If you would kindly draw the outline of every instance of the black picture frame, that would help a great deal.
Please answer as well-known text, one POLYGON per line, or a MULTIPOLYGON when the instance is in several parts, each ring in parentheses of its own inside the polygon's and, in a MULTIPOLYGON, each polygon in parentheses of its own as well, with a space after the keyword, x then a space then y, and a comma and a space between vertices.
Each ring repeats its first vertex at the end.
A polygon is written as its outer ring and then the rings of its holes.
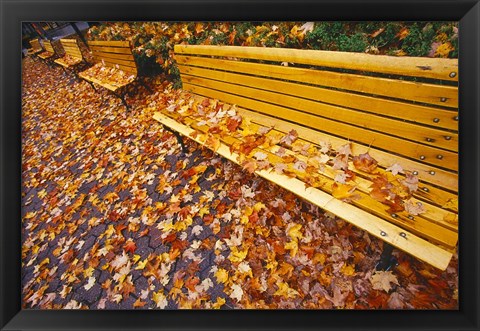
POLYGON ((1 52, 0 171, 1 175, 0 198, 1 232, 0 303, 0 327, 4 330, 103 330, 108 329, 137 330, 221 330, 269 329, 274 330, 315 329, 357 329, 362 330, 385 329, 407 329, 480 330, 479 306, 479 200, 479 127, 479 59, 480 3, 471 0, 375 1, 370 0, 362 1, 252 0, 229 1, 213 0, 114 1, 0 0, 1 24, 1 52), (149 21, 153 20, 186 21, 290 21, 357 20, 460 21, 459 73, 460 89, 460 226, 459 287, 460 309, 453 311, 321 311, 313 310, 261 311, 157 311, 57 311, 21 310, 20 239, 21 185, 21 21, 149 21))

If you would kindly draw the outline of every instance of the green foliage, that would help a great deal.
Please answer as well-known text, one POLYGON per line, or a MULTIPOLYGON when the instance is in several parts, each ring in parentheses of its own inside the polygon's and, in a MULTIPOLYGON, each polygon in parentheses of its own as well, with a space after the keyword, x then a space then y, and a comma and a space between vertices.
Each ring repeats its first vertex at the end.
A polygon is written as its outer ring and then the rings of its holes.
POLYGON ((135 22, 108 22, 90 28, 87 37, 91 40, 130 40, 140 72, 146 75, 154 75, 163 72, 173 81, 175 86, 180 87, 181 83, 178 69, 175 64, 173 49, 175 44, 235 45, 250 46, 294 48, 370 53, 403 56, 458 57, 458 23, 452 22, 317 22, 309 25, 302 22, 135 22))

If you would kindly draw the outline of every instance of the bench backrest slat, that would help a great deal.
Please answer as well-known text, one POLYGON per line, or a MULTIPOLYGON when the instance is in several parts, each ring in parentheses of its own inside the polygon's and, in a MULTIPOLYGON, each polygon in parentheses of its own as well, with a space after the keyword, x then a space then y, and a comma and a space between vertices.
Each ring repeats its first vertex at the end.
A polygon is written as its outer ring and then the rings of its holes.
POLYGON ((30 41, 31 47, 32 45, 33 50, 35 50, 35 51, 43 49, 43 48, 40 43, 38 39, 34 39, 30 41))
POLYGON ((51 53, 55 53, 55 51, 50 41, 46 40, 45 39, 43 43, 46 51, 51 53))
POLYGON ((131 47, 130 42, 126 41, 89 41, 88 43, 93 55, 96 62, 102 63, 106 66, 117 67, 127 72, 137 75, 137 66, 135 60, 133 56, 131 47))
POLYGON ((79 47, 76 39, 62 39, 60 40, 61 42, 63 47, 66 54, 72 57, 77 58, 81 60, 83 60, 83 56, 79 47))
POLYGON ((458 190, 457 178, 458 164, 458 89, 457 60, 443 59, 379 56, 364 54, 253 47, 175 45, 175 52, 185 89, 272 116, 277 116, 319 132, 350 140, 361 145, 391 154, 390 161, 401 156, 410 162, 419 173, 419 178, 454 192, 458 190), (440 173, 449 178, 446 182, 435 177, 440 173), (280 62, 290 62, 289 66, 283 66, 280 62))

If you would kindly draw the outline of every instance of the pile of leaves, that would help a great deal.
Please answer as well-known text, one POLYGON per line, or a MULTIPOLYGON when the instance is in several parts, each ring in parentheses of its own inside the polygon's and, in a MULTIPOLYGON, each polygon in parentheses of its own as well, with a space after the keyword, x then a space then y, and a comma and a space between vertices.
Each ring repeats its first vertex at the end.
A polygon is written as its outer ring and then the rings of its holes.
POLYGON ((101 81, 106 82, 113 86, 118 87, 124 86, 130 83, 135 80, 136 75, 132 73, 127 72, 123 70, 117 65, 114 67, 110 66, 106 66, 102 59, 102 62, 97 63, 86 70, 82 72, 82 75, 89 76, 101 81))
MULTIPOLYGON (((138 94, 127 99, 133 110, 128 113, 120 101, 101 88, 96 94, 86 82, 65 78, 62 70, 26 58, 23 63, 22 120, 22 282, 23 308, 44 309, 161 309, 191 308, 214 309, 253 308, 368 309, 458 309, 458 274, 456 256, 444 273, 400 252, 394 252, 400 264, 391 271, 376 272, 375 267, 383 245, 381 241, 264 180, 186 139, 190 152, 183 157, 175 137, 152 118, 156 102, 173 98, 174 90, 160 77, 147 81, 153 93, 140 89, 138 94)), ((232 130, 239 120, 232 112, 225 119, 232 130)))
POLYGON ((357 187, 357 174, 367 177, 370 182, 368 193, 372 198, 388 206, 387 213, 397 213, 405 210, 412 217, 426 212, 423 203, 413 198, 413 193, 418 190, 418 177, 411 171, 405 170, 396 162, 384 170, 377 167, 378 163, 368 152, 353 156, 350 142, 333 149, 330 142, 320 140, 315 144, 299 139, 298 134, 294 129, 286 133, 275 130, 272 126, 268 127, 253 123, 250 118, 239 113, 235 105, 224 104, 216 100, 198 97, 175 89, 171 84, 166 86, 163 96, 155 102, 151 109, 159 108, 178 121, 197 128, 191 135, 216 152, 222 142, 230 146, 230 152, 238 154, 237 162, 250 174, 258 170, 266 170, 298 178, 304 182, 306 186, 319 188, 330 193, 336 198, 349 202, 360 198, 355 191, 357 187))
POLYGON ((179 74, 174 59, 173 48, 175 44, 206 45, 233 45, 310 49, 355 52, 404 56, 458 57, 458 23, 450 22, 261 22, 191 22, 105 22, 90 28, 86 37, 91 40, 128 40, 132 42, 137 62, 144 73, 162 71, 178 86, 180 86, 179 74))
POLYGON ((67 54, 65 54, 61 59, 62 62, 69 66, 74 66, 76 64, 80 63, 82 60, 79 58, 71 56, 67 54))

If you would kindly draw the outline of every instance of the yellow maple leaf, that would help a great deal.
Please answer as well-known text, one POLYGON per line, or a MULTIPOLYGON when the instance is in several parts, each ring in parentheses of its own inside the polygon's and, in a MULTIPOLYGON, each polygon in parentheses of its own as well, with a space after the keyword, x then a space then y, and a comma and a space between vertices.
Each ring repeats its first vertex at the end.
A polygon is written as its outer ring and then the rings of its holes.
POLYGON ((344 264, 340 271, 345 275, 348 276, 353 276, 355 273, 355 268, 351 265, 344 264))
POLYGON ((441 44, 436 50, 434 55, 437 57, 447 58, 451 51, 454 49, 451 43, 449 42, 448 42, 441 44))
POLYGON ((303 234, 301 232, 302 225, 300 224, 295 224, 289 229, 288 234, 292 240, 298 242, 298 240, 303 238, 303 234))
POLYGON ((224 298, 218 297, 217 296, 217 300, 212 306, 213 309, 220 309, 226 302, 226 300, 224 298))
POLYGON ((143 270, 146 266, 148 262, 148 259, 144 259, 144 260, 138 263, 136 268, 134 269, 137 270, 143 270))
POLYGON ((288 298, 293 298, 300 295, 299 292, 294 289, 290 288, 287 283, 283 282, 281 282, 278 284, 278 290, 273 294, 276 296, 280 296, 288 298))
POLYGON ((215 272, 215 276, 217 280, 218 283, 226 283, 229 277, 228 273, 225 269, 221 268, 215 272))
POLYGON ((152 299, 156 304, 156 307, 159 308, 164 309, 168 304, 168 303, 167 299, 162 290, 160 290, 156 292, 153 292, 152 299))
POLYGON ((86 277, 90 277, 94 274, 92 273, 96 270, 91 266, 88 267, 88 268, 84 270, 84 276, 86 277))
POLYGON ((209 207, 204 207, 206 206, 202 207, 198 212, 198 214, 202 219, 204 215, 209 214, 210 214, 210 210, 209 207))
POLYGON ((209 147, 210 148, 214 151, 217 151, 220 146, 221 146, 221 140, 215 137, 210 135, 205 142, 205 146, 209 147))
POLYGON ((37 213, 38 212, 29 212, 23 217, 26 219, 30 219, 34 217, 37 213))
POLYGON ((290 250, 290 253, 291 257, 295 257, 298 251, 298 245, 297 241, 291 241, 286 244, 285 244, 284 248, 287 250, 290 250))
POLYGON ((253 210, 257 212, 258 212, 262 209, 266 209, 265 203, 264 205, 262 202, 258 202, 253 206, 253 210))
POLYGON ((458 199, 451 198, 447 200, 447 202, 441 207, 448 209, 455 210, 453 211, 458 211, 458 199))
POLYGON ((334 197, 341 200, 342 199, 348 198, 352 194, 356 187, 351 185, 338 183, 334 182, 332 186, 333 190, 332 193, 333 197, 334 197))
POLYGON ((135 263, 139 261, 141 257, 140 255, 136 254, 134 254, 132 260, 133 263, 135 263))
POLYGON ((242 251, 239 251, 237 247, 232 247, 231 250, 231 252, 228 258, 232 262, 241 262, 246 258, 248 251, 248 247, 242 251))

